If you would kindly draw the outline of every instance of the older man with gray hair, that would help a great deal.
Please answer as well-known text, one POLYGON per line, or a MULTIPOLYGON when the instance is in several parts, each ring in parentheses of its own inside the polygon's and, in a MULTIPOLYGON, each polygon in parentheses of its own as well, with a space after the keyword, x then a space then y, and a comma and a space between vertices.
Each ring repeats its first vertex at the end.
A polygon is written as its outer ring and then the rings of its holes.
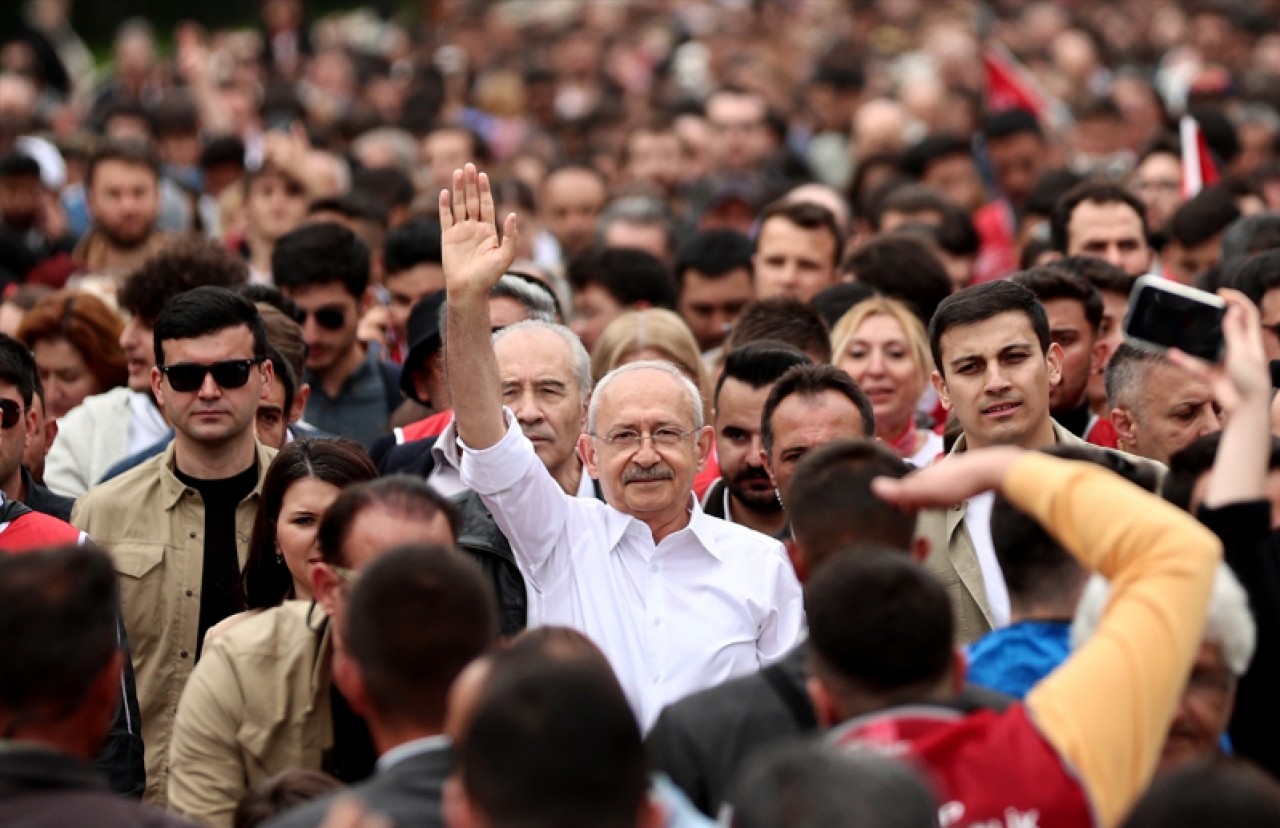
POLYGON ((1222 409, 1208 383, 1171 362, 1160 352, 1126 341, 1112 355, 1105 370, 1105 385, 1112 423, 1117 433, 1117 444, 1120 449, 1167 465, 1173 455, 1199 438, 1222 429, 1222 409))
POLYGON ((499 240, 489 179, 469 164, 439 196, 448 309, 447 346, 463 482, 478 493, 508 540, 530 592, 529 625, 556 624, 578 629, 593 639, 607 656, 642 726, 647 730, 666 703, 778 660, 798 641, 803 625, 802 592, 779 541, 703 514, 691 492, 694 475, 707 463, 713 432, 703 423, 701 394, 673 365, 656 361, 632 363, 609 373, 598 385, 588 407, 586 432, 576 442, 587 473, 599 481, 605 502, 569 496, 539 458, 537 437, 527 437, 515 407, 521 394, 564 393, 533 370, 520 385, 502 377, 487 323, 488 292, 513 261, 517 228, 514 215, 507 217, 499 240))

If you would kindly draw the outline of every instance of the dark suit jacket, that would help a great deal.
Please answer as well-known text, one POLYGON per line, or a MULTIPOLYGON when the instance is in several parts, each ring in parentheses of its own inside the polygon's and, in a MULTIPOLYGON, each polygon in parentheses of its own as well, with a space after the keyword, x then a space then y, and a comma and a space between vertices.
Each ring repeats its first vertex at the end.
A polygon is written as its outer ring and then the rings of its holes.
POLYGON ((14 749, 0 748, 0 823, 7 828, 61 828, 65 826, 91 825, 95 828, 192 828, 191 824, 175 817, 113 794, 90 765, 70 755, 52 750, 24 746, 14 749))
POLYGON ((23 502, 34 511, 55 517, 70 524, 70 515, 76 499, 56 494, 43 485, 35 481, 26 467, 22 465, 21 473, 26 492, 23 502))
MULTIPOLYGON (((442 803, 443 786, 453 767, 451 751, 447 748, 437 748, 408 757, 384 772, 379 772, 367 781, 349 788, 347 792, 356 796, 370 808, 388 818, 396 828, 443 828, 442 803)), ((315 828, 322 824, 326 812, 334 797, 330 796, 317 800, 285 813, 266 823, 267 828, 315 828)))

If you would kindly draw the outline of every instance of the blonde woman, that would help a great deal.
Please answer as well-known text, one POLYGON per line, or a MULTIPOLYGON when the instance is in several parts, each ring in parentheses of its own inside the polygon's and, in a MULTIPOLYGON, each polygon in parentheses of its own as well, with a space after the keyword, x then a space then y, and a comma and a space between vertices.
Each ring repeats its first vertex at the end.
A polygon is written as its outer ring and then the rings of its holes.
POLYGON ((943 450, 943 440, 938 434, 917 428, 916 414, 920 400, 928 387, 932 365, 926 333, 918 318, 903 304, 897 300, 876 296, 856 304, 837 323, 832 333, 834 364, 849 373, 872 401, 876 422, 876 436, 906 460, 919 467, 928 466, 943 450))

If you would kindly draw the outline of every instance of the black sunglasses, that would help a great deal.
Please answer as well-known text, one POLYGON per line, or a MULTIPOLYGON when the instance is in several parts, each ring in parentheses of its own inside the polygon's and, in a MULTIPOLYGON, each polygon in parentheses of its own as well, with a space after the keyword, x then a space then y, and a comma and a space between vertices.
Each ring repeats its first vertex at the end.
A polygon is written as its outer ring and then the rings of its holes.
POLYGON ((345 324, 345 310, 339 306, 325 306, 312 311, 300 310, 301 319, 299 321, 299 325, 305 325, 308 317, 314 315, 317 324, 322 328, 328 330, 339 330, 345 324))
MULTIPOLYGON (((206 375, 211 374, 216 384, 223 389, 234 389, 242 387, 247 383, 252 367, 263 362, 262 358, 255 357, 250 359, 228 360, 206 365, 195 363, 183 363, 160 367, 161 372, 168 378, 170 386, 177 392, 196 392, 203 384, 206 375)), ((5 419, 9 416, 6 410, 5 419)))
POLYGON ((18 403, 12 400, 6 399, 0 399, 0 427, 7 430, 18 424, 21 418, 22 406, 18 403))

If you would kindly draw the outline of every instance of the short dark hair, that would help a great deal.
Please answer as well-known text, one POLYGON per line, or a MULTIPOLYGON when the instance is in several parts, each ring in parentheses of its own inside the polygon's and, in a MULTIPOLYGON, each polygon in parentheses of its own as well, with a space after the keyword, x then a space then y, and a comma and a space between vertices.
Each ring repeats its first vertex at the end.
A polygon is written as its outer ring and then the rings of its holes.
POLYGON ((1280 213, 1268 212, 1240 217, 1231 223, 1223 232, 1221 243, 1221 253, 1224 263, 1239 258, 1249 257, 1265 251, 1280 248, 1280 213))
POLYGON ((458 770, 468 798, 493 824, 540 828, 591 826, 598 828, 633 828, 648 787, 647 763, 636 719, 616 679, 608 669, 590 659, 548 659, 540 653, 515 649, 494 654, 493 666, 458 753, 458 770))
POLYGON ((0 554, 0 708, 14 715, 32 715, 42 708, 61 716, 74 711, 83 701, 86 692, 119 648, 119 622, 120 604, 115 569, 109 556, 91 544, 80 546, 64 546, 14 555, 0 554))
POLYGON ((1032 268, 1012 275, 1012 281, 1029 289, 1042 304, 1051 300, 1066 299, 1080 303, 1087 323, 1096 335, 1100 327, 1104 311, 1104 304, 1101 294, 1090 282, 1055 261, 1050 264, 1032 268))
POLYGON ((248 283, 236 286, 235 291, 250 301, 258 305, 268 305, 279 311, 286 317, 300 326, 305 320, 305 316, 294 300, 286 296, 276 286, 259 283, 248 283))
POLYGON ((1035 114, 1025 108, 1012 108, 986 116, 982 124, 981 131, 986 141, 998 140, 1022 134, 1030 134, 1043 139, 1044 133, 1035 114))
POLYGON ((858 282, 870 285, 886 296, 899 299, 908 304, 923 324, 927 325, 942 301, 952 294, 952 284, 944 266, 927 244, 915 238, 893 235, 874 239, 861 246, 851 254, 842 266, 842 272, 853 277, 858 282))
POLYGON ((308 206, 308 215, 311 216, 324 212, 336 213, 352 221, 370 222, 385 232, 388 219, 387 208, 367 193, 352 191, 343 194, 312 200, 308 206))
MULTIPOLYGON (((8 335, 0 333, 0 381, 6 382, 14 386, 22 399, 24 407, 30 408, 33 398, 41 384, 37 367, 32 352, 23 342, 8 335)), ((38 391, 43 397, 43 387, 38 391)))
POLYGON ((717 403, 721 389, 726 379, 733 379, 746 384, 757 390, 773 384, 792 366, 811 363, 810 358, 803 352, 793 346, 778 341, 760 340, 737 347, 727 353, 723 369, 715 387, 713 401, 717 403))
POLYGON ((1067 168, 1057 168, 1044 171, 1036 180, 1023 206, 1020 223, 1024 223, 1034 217, 1050 218, 1056 205, 1066 194, 1086 180, 1083 176, 1067 168))
POLYGON ((288 359, 268 340, 265 356, 272 364, 273 370, 273 381, 278 383, 284 388, 283 413, 287 417, 292 408, 298 385, 298 377, 288 359))
POLYGON ((939 373, 946 376, 941 351, 941 338, 950 328, 976 324, 1006 312, 1020 312, 1027 316, 1042 352, 1046 353, 1051 343, 1047 313, 1032 291, 1022 285, 1006 280, 1000 280, 964 288, 942 302, 930 322, 928 330, 932 357, 939 373))
POLYGON ((778 407, 786 398, 795 395, 807 397, 815 397, 827 391, 834 391, 848 398, 858 410, 861 418, 865 437, 873 438, 875 434, 875 421, 873 407, 867 395, 845 371, 828 364, 801 364, 792 367, 778 379, 767 398, 762 410, 761 436, 766 454, 771 455, 773 442, 772 418, 778 407))
POLYGON ((1214 824, 1236 826, 1240 828, 1262 828, 1280 823, 1280 791, 1274 779, 1250 763, 1240 760, 1215 757, 1195 761, 1157 777, 1123 822, 1120 828, 1155 828, 1214 824))
POLYGON ((771 340, 782 342, 807 353, 821 353, 825 362, 831 359, 831 347, 828 329, 821 316, 809 305, 793 298, 780 297, 756 301, 746 307, 735 322, 725 343, 725 350, 731 350, 752 341, 771 340))
MULTIPOLYGON (((1172 455, 1160 492, 1164 499, 1189 513, 1192 493, 1198 480, 1213 467, 1221 440, 1222 431, 1202 436, 1172 455)), ((1280 438, 1273 436, 1269 438, 1268 470, 1280 470, 1280 438)))
POLYGON ((201 151, 199 159, 199 166, 203 170, 226 164, 231 164, 243 170, 245 166, 245 155, 246 149, 242 139, 235 135, 225 134, 211 137, 205 144, 201 151))
POLYGON ((1104 260, 1091 256, 1067 256, 1054 261, 1053 265, 1067 270, 1086 280, 1100 293, 1120 294, 1128 298, 1138 277, 1127 273, 1123 269, 1104 260))
POLYGON ((354 589, 347 607, 345 637, 351 655, 358 665, 367 691, 380 716, 401 723, 437 728, 443 724, 449 688, 461 671, 491 645, 497 636, 497 611, 494 593, 475 562, 452 549, 438 546, 411 545, 393 549, 368 565, 354 589))
POLYGON ((738 269, 744 269, 751 276, 754 272, 752 257, 754 246, 752 240, 738 231, 726 228, 702 231, 688 239, 677 251, 674 273, 678 290, 682 291, 687 271, 695 270, 704 276, 712 279, 726 275, 738 269))
POLYGON ((884 502, 871 492, 870 482, 877 477, 903 478, 913 469, 885 445, 869 440, 841 439, 816 448, 807 454, 797 467, 785 503, 793 534, 810 572, 841 549, 853 544, 877 544, 906 552, 910 550, 916 525, 915 517, 884 502))
POLYGON ((101 164, 112 161, 134 166, 140 166, 149 169, 158 181, 161 169, 159 160, 150 142, 134 138, 126 139, 109 139, 99 142, 88 160, 85 176, 85 188, 92 188, 97 169, 101 164))
POLYGON ((278 522, 285 494, 297 481, 313 478, 343 488, 375 479, 379 472, 363 448, 357 442, 343 438, 304 439, 291 441, 280 449, 264 476, 259 503, 250 537, 249 549, 240 582, 245 609, 262 609, 276 606, 292 594, 293 580, 288 568, 276 558, 276 541, 278 522))
POLYGON ((454 504, 427 485, 422 478, 404 474, 396 474, 347 487, 332 503, 322 519, 317 534, 317 541, 322 558, 326 563, 342 565, 346 563, 344 549, 349 532, 359 515, 368 509, 378 508, 395 514, 430 520, 443 513, 455 540, 461 527, 461 519, 454 504))
POLYGON ((754 252, 758 252, 759 248, 760 231, 769 219, 781 218, 798 227, 808 230, 826 230, 833 240, 833 266, 838 265, 843 254, 845 240, 835 216, 828 208, 815 203, 804 201, 788 201, 784 199, 768 204, 761 213, 757 225, 759 229, 754 242, 754 252))
POLYGON ((156 367, 166 366, 162 344, 170 340, 194 338, 241 326, 248 327, 253 339, 253 357, 260 360, 266 359, 266 335, 261 316, 254 304, 230 289, 223 287, 201 286, 175 297, 164 307, 156 321, 153 334, 156 367))
POLYGON ((1235 286, 1242 292, 1256 305, 1260 307, 1263 299, 1268 292, 1274 289, 1280 289, 1280 248, 1259 253, 1251 257, 1241 264, 1234 277, 1235 286))
POLYGON ((149 327, 154 327, 165 305, 173 298, 198 286, 217 286, 231 288, 244 284, 248 279, 247 264, 213 242, 198 237, 185 237, 171 243, 147 260, 124 281, 119 290, 118 301, 120 306, 149 327))
POLYGON ((951 666, 954 641, 954 622, 949 598, 940 580, 899 550, 864 548, 853 554, 837 554, 812 574, 805 589, 805 605, 814 673, 820 678, 884 694, 911 692, 935 683, 946 675, 951 666))
POLYGON ((0 180, 7 180, 17 178, 40 178, 41 170, 39 163, 29 155, 18 151, 13 151, 0 158, 0 180))
POLYGON ((595 247, 578 254, 569 261, 566 271, 568 280, 575 291, 580 291, 590 285, 597 285, 624 307, 629 307, 646 301, 653 307, 675 309, 677 293, 674 279, 669 268, 650 253, 635 248, 611 248, 595 247))
POLYGON ((276 284, 283 288, 297 288, 341 282, 347 293, 359 300, 363 297, 369 285, 370 251, 363 241, 348 228, 335 222, 314 222, 305 224, 287 233, 278 240, 272 252, 272 271, 276 284))
MULTIPOLYGON (((415 197, 415 190, 412 180, 402 171, 393 167, 383 167, 371 169, 361 169, 352 174, 352 192, 366 197, 382 207, 388 213, 395 208, 410 207, 415 197)), ((384 225, 387 218, 384 214, 384 225)))
POLYGON ((952 133, 935 133, 926 136, 903 152, 900 163, 901 168, 909 175, 917 179, 925 177, 930 166, 937 161, 962 155, 972 160, 973 154, 971 142, 962 136, 952 133))
POLYGON ((1197 246, 1213 239, 1240 217, 1241 213, 1233 198, 1224 188, 1214 186, 1204 189, 1178 207, 1169 220, 1168 231, 1170 239, 1185 247, 1197 246))
POLYGON ((298 768, 290 768, 256 784, 250 785, 242 796, 233 816, 232 828, 257 828, 276 816, 343 787, 339 780, 322 771, 298 768))
POLYGON ((878 290, 870 285, 854 282, 839 282, 822 290, 811 299, 809 304, 818 314, 828 329, 833 328, 849 309, 861 302, 879 294, 878 290))
POLYGON ((1132 192, 1110 181, 1099 179, 1088 179, 1067 192, 1056 204, 1050 217, 1050 236, 1055 249, 1065 254, 1069 251, 1070 238, 1069 227, 1072 215, 1078 206, 1086 202, 1094 204, 1124 204, 1133 210, 1140 220, 1145 241, 1148 231, 1145 206, 1132 192))
POLYGON ((949 206, 954 206, 941 192, 929 186, 913 182, 898 182, 892 186, 887 186, 877 191, 877 197, 873 200, 866 218, 873 231, 878 232, 882 229, 884 216, 891 212, 910 214, 932 211, 944 216, 949 206))
POLYGON ((406 223, 389 232, 385 241, 383 251, 383 261, 385 273, 392 276, 423 263, 438 265, 442 263, 442 238, 439 221, 435 219, 417 218, 406 223))

